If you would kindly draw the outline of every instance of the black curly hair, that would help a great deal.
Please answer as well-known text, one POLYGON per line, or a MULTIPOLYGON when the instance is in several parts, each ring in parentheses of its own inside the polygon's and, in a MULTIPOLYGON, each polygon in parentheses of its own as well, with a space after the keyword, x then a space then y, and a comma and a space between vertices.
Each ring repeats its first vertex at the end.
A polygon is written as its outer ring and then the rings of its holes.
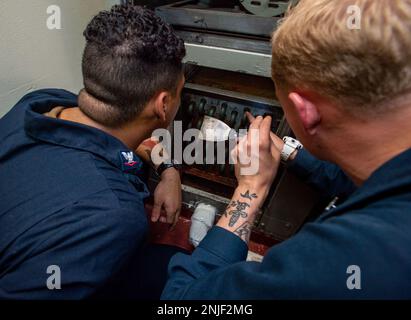
POLYGON ((183 67, 182 60, 185 55, 185 49, 183 41, 175 34, 171 26, 155 15, 153 11, 138 6, 128 5, 114 5, 110 11, 103 11, 93 18, 83 33, 87 41, 83 56, 82 66, 84 82, 83 92, 95 99, 79 99, 79 107, 88 116, 99 123, 111 127, 118 127, 133 120, 139 114, 154 95, 162 90, 176 93, 178 84, 183 74, 183 67), (103 104, 103 108, 95 106, 103 104))

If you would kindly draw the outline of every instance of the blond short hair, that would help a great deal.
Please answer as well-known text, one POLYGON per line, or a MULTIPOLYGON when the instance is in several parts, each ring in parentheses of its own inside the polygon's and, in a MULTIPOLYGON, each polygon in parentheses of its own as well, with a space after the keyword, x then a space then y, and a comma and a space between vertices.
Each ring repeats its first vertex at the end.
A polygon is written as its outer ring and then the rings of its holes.
POLYGON ((411 90, 411 0, 300 0, 299 4, 288 13, 273 36, 273 52, 272 73, 275 83, 283 83, 294 88, 315 90, 319 93, 332 99, 342 106, 356 113, 379 114, 389 109, 387 101, 400 97, 411 90), (360 9, 361 15, 360 29, 349 28, 347 22, 351 15, 347 10, 353 5, 360 9))

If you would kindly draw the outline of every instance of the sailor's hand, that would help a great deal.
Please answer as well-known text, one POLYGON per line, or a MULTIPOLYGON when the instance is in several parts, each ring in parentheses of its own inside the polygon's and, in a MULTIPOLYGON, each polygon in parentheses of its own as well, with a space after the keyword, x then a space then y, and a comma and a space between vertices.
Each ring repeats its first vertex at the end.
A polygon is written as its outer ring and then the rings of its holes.
POLYGON ((174 227, 178 221, 181 209, 182 196, 181 185, 181 181, 179 173, 176 169, 172 168, 167 168, 161 175, 161 179, 154 193, 154 204, 151 218, 154 223, 158 221, 170 224, 174 227), (162 215, 163 212, 166 215, 162 215))
POLYGON ((257 194, 260 204, 264 202, 272 183, 277 173, 280 161, 280 152, 277 145, 270 136, 271 132, 271 126, 272 118, 268 116, 264 118, 260 116, 252 121, 247 135, 241 138, 238 143, 237 147, 233 150, 232 155, 236 162, 236 175, 239 185, 242 190, 248 189, 252 192, 257 194))
MULTIPOLYGON (((275 145, 277 149, 281 151, 284 145, 284 141, 274 133, 270 131, 270 137, 272 141, 275 145)), ((251 125, 256 119, 250 112, 246 112, 246 114, 248 121, 249 121, 251 125)))

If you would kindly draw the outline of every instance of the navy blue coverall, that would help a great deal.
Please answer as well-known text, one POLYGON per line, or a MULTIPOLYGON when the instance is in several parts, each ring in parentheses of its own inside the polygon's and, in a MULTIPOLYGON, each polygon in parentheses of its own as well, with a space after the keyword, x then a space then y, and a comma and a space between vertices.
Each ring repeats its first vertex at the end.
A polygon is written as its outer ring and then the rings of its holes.
POLYGON ((48 117, 43 114, 58 106, 67 107, 77 106, 77 96, 64 90, 48 89, 31 93, 22 98, 13 109, 0 120, 0 299, 72 299, 95 298, 152 298, 160 296, 166 277, 167 258, 176 251, 160 248, 157 257, 146 243, 148 224, 143 201, 149 195, 146 186, 141 177, 143 170, 141 160, 119 140, 103 131, 81 124, 48 117), (60 271, 61 289, 50 289, 47 280, 56 286, 56 266, 60 271), (161 285, 161 268, 164 264, 164 279, 161 285))
MULTIPOLYGON (((302 149, 288 168, 301 178, 318 189, 324 195, 347 198, 344 202, 320 215, 316 221, 306 224, 298 234, 269 250, 262 263, 245 261, 247 254, 247 245, 239 237, 219 227, 214 227, 191 256, 179 254, 172 258, 169 268, 169 280, 162 295, 162 299, 411 299, 411 150, 406 151, 384 164, 358 189, 337 166, 318 160, 302 149)), ((298 201, 297 193, 294 201, 298 201)))

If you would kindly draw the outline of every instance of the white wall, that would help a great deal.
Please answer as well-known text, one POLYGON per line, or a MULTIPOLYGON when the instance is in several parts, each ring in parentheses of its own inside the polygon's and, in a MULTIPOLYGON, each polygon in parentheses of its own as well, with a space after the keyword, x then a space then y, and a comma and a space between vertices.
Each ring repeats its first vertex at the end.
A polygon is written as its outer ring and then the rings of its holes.
POLYGON ((115 0, 0 0, 0 118, 27 92, 41 88, 63 88, 77 93, 82 87, 81 66, 81 58, 84 45, 83 31, 90 19, 101 10, 110 8, 114 4, 120 2, 115 0), (51 5, 58 5, 61 9, 62 30, 48 30, 46 23, 48 17, 47 8, 51 5))

